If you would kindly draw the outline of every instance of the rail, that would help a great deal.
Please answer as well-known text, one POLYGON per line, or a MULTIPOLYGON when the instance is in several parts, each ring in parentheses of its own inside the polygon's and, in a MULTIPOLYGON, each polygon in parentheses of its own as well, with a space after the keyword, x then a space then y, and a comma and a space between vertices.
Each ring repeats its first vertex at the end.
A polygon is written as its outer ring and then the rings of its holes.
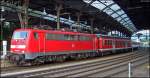
MULTIPOLYGON (((23 77, 40 77, 38 76, 43 77, 88 77, 98 73, 98 72, 102 72, 107 71, 114 68, 126 65, 128 62, 132 60, 133 62, 137 60, 137 61, 143 59, 141 58, 146 58, 141 56, 146 55, 142 52, 135 52, 133 53, 128 53, 128 54, 109 59, 99 60, 95 60, 95 61, 93 60, 89 62, 85 62, 85 61, 79 64, 69 64, 62 66, 64 65, 60 66, 57 66, 57 68, 51 67, 43 68, 35 70, 31 69, 32 70, 28 70, 28 72, 22 72, 14 73, 16 72, 10 73, 5 73, 0 75, 3 77, 8 77, 12 76, 23 77)), ((109 76, 108 73, 107 75, 109 76)), ((103 77, 102 74, 101 76, 103 77)))

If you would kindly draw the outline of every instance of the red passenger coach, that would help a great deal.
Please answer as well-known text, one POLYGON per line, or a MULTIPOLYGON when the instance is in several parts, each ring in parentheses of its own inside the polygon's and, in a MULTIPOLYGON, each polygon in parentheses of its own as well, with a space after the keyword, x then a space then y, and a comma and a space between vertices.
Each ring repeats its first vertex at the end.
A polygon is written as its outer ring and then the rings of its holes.
POLYGON ((130 39, 126 38, 113 37, 104 35, 97 35, 99 38, 99 48, 98 48, 100 52, 103 52, 101 53, 106 52, 111 52, 122 51, 131 49, 131 43, 130 39))

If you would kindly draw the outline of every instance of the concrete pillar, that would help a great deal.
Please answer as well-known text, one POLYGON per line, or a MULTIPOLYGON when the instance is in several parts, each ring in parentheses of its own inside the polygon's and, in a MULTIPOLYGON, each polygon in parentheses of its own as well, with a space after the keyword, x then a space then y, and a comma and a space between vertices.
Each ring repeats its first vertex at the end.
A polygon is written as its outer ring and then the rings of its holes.
POLYGON ((57 5, 57 9, 56 7, 57 13, 57 30, 61 29, 60 28, 60 12, 62 8, 62 4, 57 5))
POLYGON ((93 26, 94 18, 92 18, 90 19, 91 29, 91 30, 92 35, 94 30, 93 26))
POLYGON ((1 35, 0 39, 1 38, 0 40, 3 40, 3 24, 4 18, 3 17, 3 13, 5 10, 3 6, 1 6, 1 15, 0 20, 1 24, 0 28, 1 32, 0 30, 0 37, 1 35))
POLYGON ((24 0, 24 2, 22 6, 23 12, 23 13, 18 12, 18 16, 20 21, 21 28, 27 28, 28 26, 28 10, 29 4, 29 0, 24 0))
POLYGON ((77 13, 77 26, 78 24, 77 30, 80 31, 80 20, 81 12, 77 13))
POLYGON ((25 13, 24 18, 24 23, 25 27, 23 28, 27 28, 28 26, 28 10, 29 4, 29 0, 24 0, 24 15, 25 13))

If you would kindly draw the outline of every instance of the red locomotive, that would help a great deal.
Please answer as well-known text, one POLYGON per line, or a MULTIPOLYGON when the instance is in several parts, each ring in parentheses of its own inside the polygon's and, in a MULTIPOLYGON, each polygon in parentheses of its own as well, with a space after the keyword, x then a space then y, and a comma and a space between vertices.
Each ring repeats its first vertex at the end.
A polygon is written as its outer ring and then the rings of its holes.
POLYGON ((8 59, 18 64, 32 63, 33 64, 46 62, 53 61, 62 61, 66 59, 67 58, 82 58, 89 57, 100 56, 106 53, 115 52, 122 50, 130 50, 132 46, 131 47, 131 43, 130 39, 125 38, 121 38, 105 36, 96 34, 91 34, 75 32, 70 32, 54 30, 47 30, 29 29, 19 29, 14 32, 11 42, 11 53, 8 55, 8 59))

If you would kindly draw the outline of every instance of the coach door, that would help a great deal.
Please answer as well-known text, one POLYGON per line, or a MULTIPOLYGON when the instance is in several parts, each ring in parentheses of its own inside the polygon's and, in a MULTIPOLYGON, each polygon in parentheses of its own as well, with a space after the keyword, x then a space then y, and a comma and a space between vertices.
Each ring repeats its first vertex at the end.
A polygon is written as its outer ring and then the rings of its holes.
POLYGON ((45 40, 44 33, 38 33, 39 35, 39 52, 45 52, 45 40))

